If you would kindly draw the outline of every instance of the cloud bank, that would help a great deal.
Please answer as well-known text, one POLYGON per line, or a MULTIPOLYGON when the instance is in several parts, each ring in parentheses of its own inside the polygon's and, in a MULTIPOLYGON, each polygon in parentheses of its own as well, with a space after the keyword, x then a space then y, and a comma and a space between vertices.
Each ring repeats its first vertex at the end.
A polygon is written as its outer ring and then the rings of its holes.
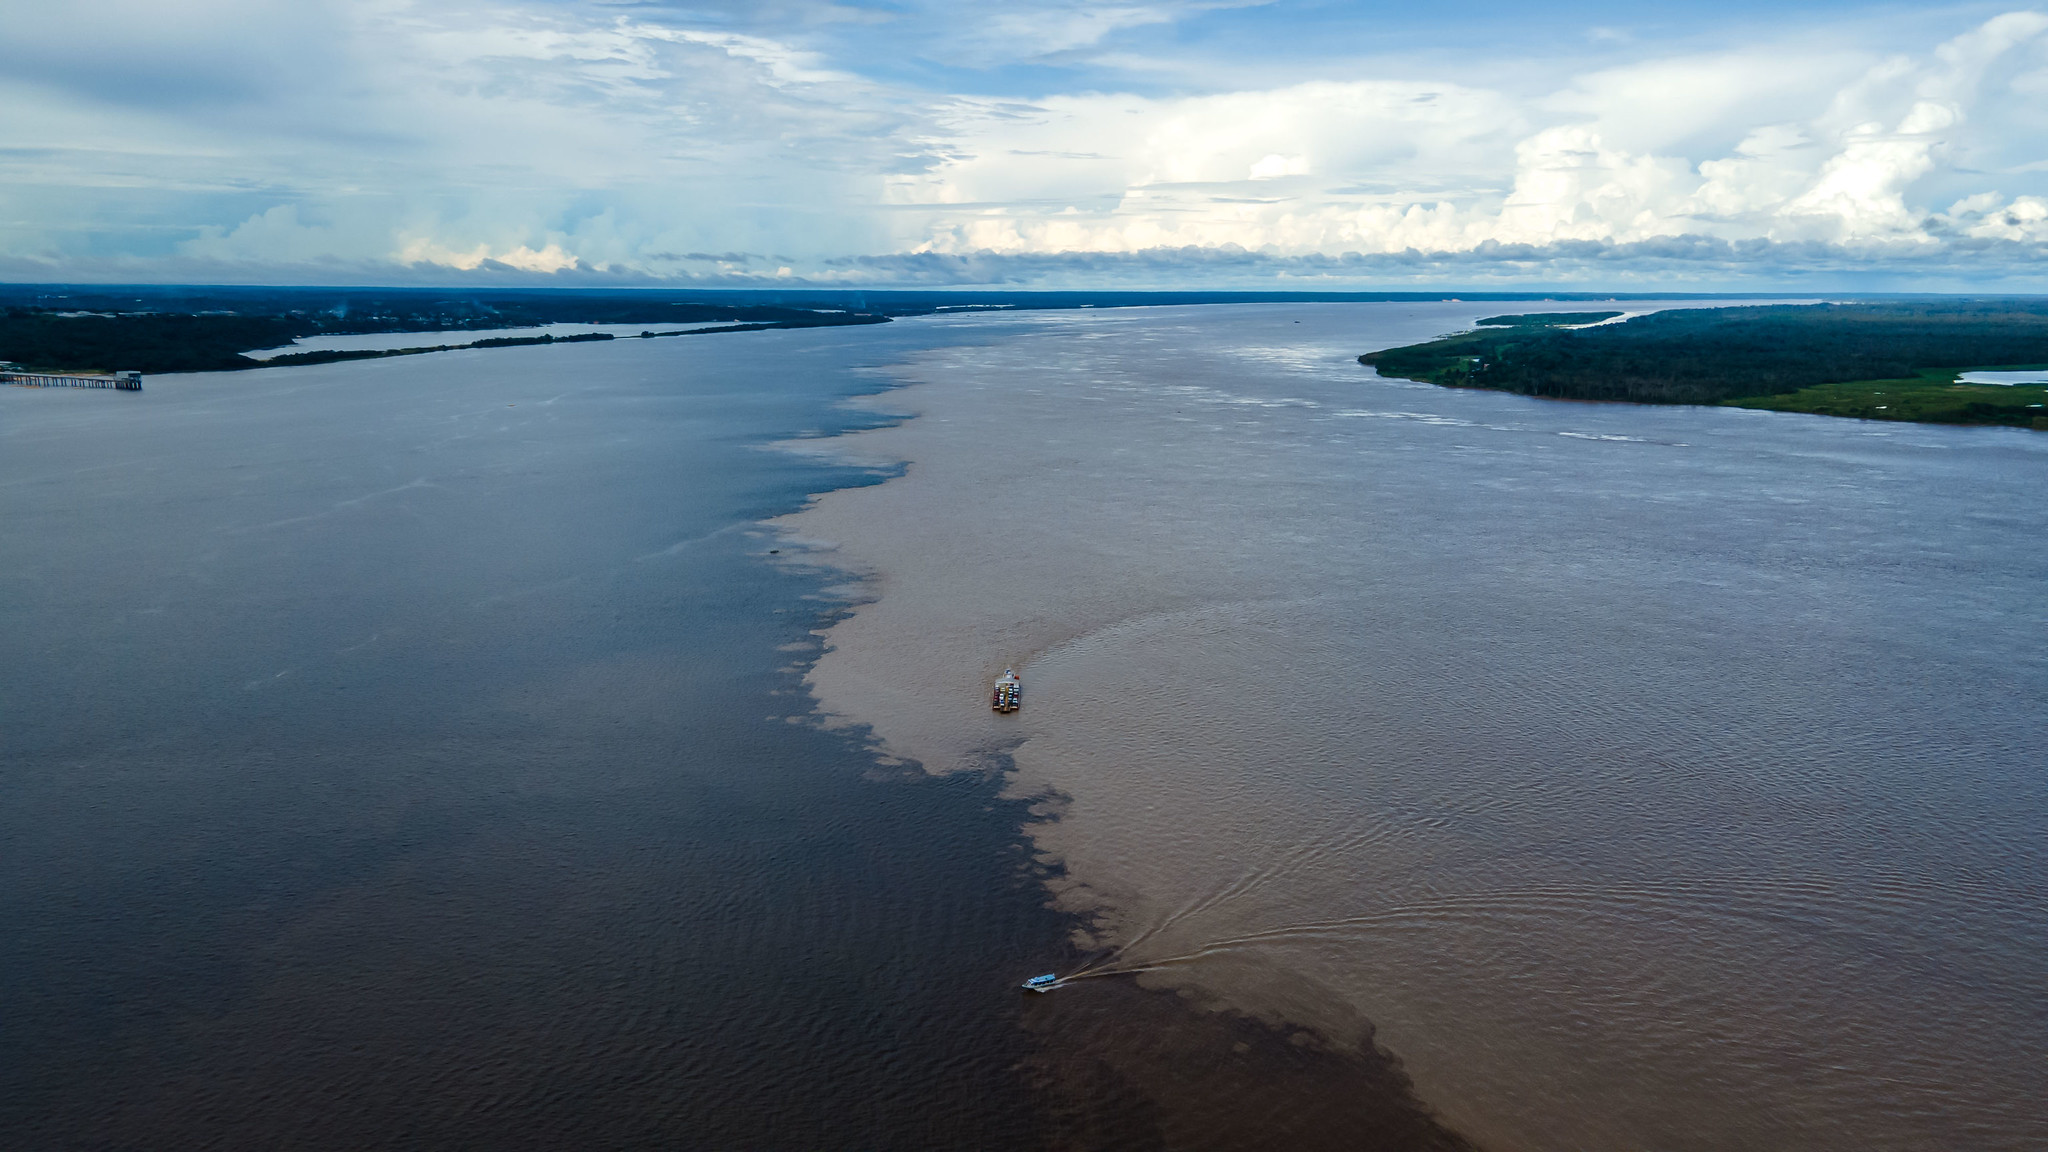
POLYGON ((1407 25, 1400 53, 1361 48, 1345 16, 1311 27, 1284 7, 1241 3, 994 3, 964 17, 954 6, 836 4, 428 3, 417 0, 198 0, 185 6, 84 0, 0 12, 0 277, 19 280, 526 281, 541 283, 1150 285, 1659 284, 2042 290, 2048 276, 2048 16, 2037 10, 1863 14, 1852 7, 1797 27, 1700 16, 1649 37, 1603 23, 1572 40, 1538 36, 1462 50, 1468 27, 1407 25))

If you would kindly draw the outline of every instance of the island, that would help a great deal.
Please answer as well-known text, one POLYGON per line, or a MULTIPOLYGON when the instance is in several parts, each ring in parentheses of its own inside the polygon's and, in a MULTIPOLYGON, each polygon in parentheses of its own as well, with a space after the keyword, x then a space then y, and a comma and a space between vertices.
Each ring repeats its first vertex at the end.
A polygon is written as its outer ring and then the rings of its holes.
POLYGON ((1476 322, 1481 327, 1520 327, 1543 326, 1572 327, 1599 324, 1624 315, 1618 311, 1600 311, 1596 312, 1565 312, 1504 315, 1482 318, 1476 322))
POLYGON ((1970 383, 1959 378, 1968 371, 2048 369, 2048 300, 2028 299, 1938 300, 1676 309, 1603 324, 1582 313, 1560 324, 1560 314, 1490 317, 1477 329, 1358 357, 1381 374, 1453 387, 1490 389, 1546 398, 1662 404, 1722 405, 1880 420, 2007 425, 2048 430, 2048 386, 1970 383))

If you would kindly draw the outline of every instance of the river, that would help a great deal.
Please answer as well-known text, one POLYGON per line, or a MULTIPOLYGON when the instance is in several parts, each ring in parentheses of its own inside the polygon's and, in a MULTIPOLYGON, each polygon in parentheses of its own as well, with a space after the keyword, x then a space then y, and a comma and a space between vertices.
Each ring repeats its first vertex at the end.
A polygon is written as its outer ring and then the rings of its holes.
MULTIPOLYGON (((1263 1021, 1332 1052, 1391 1051, 1437 1114, 1483 1147, 1503 1149, 2018 1149, 2048 1142, 2040 1078, 2048 1021, 2048 437, 2017 430, 1881 424, 1733 409, 1565 403, 1377 378, 1355 355, 1453 330, 1502 305, 1382 303, 1203 307, 952 319, 980 339, 906 357, 878 405, 913 418, 838 441, 844 460, 909 463, 901 479, 829 495, 783 524, 791 548, 866 579, 873 599, 833 627, 809 681, 827 713, 872 731, 882 753, 936 772, 1005 770, 1012 796, 1035 803, 1031 834, 1057 905, 1083 919, 1063 996, 1078 1004, 1135 981, 1223 1017, 1263 1021), (984 686, 1009 664, 1024 674, 1024 711, 992 715, 984 686)), ((1173 1063, 1103 1012, 1064 1030, 1069 1056, 1154 1084, 1173 1063)), ((1177 1099, 1184 1145, 1214 1147, 1247 1096, 1177 1099)))

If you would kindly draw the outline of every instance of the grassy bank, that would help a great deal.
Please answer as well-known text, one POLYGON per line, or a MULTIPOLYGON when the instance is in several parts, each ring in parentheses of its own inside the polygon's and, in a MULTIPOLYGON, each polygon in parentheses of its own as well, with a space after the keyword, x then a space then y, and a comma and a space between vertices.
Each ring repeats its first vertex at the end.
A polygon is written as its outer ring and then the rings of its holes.
POLYGON ((1957 383, 1958 369, 1929 369, 1909 378, 1823 384, 1780 395, 1746 397, 1723 402, 1730 406, 1865 419, 1968 424, 2000 424, 2048 430, 2048 386, 2010 386, 1957 383))

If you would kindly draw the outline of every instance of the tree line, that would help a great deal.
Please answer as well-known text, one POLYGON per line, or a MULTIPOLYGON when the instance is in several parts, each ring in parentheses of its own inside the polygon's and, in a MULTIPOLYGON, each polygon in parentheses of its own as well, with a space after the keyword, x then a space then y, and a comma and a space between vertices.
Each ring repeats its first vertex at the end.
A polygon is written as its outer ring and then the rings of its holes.
POLYGON ((1709 404, 1742 398, 1779 395, 1826 383, 1913 378, 1925 369, 2048 365, 2048 300, 2007 299, 1770 306, 1670 310, 1581 331, 1531 323, 1451 335, 1430 342, 1365 354, 1360 360, 1387 375, 1458 387, 1478 387, 1546 397, 1650 403, 1709 404))

